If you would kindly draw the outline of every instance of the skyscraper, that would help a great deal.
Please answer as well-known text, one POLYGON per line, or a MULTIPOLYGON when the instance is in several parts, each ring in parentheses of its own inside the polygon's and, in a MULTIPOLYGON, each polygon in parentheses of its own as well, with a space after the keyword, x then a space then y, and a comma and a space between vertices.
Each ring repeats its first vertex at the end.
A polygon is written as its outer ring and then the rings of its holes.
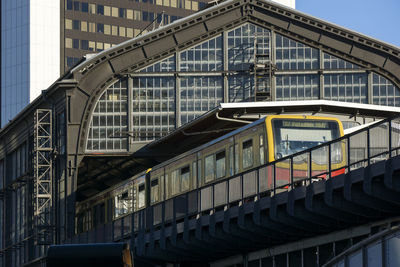
MULTIPOLYGON (((205 6, 207 0, 122 0, 118 1, 86 0, 79 1, 71 0, 42 0, 38 1, 20 0, 1 0, 1 126, 3 126, 45 89, 58 77, 82 58, 85 54, 96 53, 141 34, 144 31, 149 31, 161 24, 166 24, 197 11, 205 6)), ((293 8, 295 0, 275 0, 293 8)))

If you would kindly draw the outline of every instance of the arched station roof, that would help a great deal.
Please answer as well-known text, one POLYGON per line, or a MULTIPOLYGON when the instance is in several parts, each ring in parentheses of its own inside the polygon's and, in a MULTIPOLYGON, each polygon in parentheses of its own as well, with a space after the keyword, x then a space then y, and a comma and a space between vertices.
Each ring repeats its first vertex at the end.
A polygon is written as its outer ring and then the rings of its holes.
POLYGON ((176 52, 208 39, 226 30, 248 22, 271 29, 281 34, 315 47, 341 58, 379 73, 391 81, 400 88, 400 49, 382 42, 304 14, 297 11, 269 1, 257 0, 230 0, 217 5, 180 20, 142 36, 138 37, 91 57, 74 68, 71 72, 71 78, 77 81, 77 87, 80 92, 71 98, 75 103, 72 111, 74 120, 80 120, 79 142, 78 149, 81 154, 84 150, 85 140, 90 121, 90 116, 99 97, 112 82, 121 77, 169 56, 176 52))
MULTIPOLYGON (((74 68, 60 78, 38 98, 21 112, 18 116, 4 127, 0 132, 2 138, 16 128, 24 128, 31 123, 35 109, 45 107, 57 102, 65 102, 67 122, 67 140, 69 157, 80 157, 72 167, 77 168, 81 159, 87 155, 86 150, 87 138, 93 113, 100 98, 108 88, 123 77, 129 77, 135 72, 170 56, 201 43, 246 23, 250 23, 314 48, 361 67, 365 70, 376 73, 384 77, 396 87, 400 89, 400 48, 379 41, 339 26, 335 25, 267 0, 228 0, 153 31, 120 44, 99 54, 89 55, 74 68)), ((118 153, 111 152, 107 155, 116 157, 116 163, 109 166, 118 177, 122 174, 117 169, 126 162, 125 158, 133 151, 118 153)), ((94 167, 102 165, 102 160, 94 167)), ((104 164, 109 160, 104 158, 104 164)), ((174 71, 173 75, 180 75, 174 71)))

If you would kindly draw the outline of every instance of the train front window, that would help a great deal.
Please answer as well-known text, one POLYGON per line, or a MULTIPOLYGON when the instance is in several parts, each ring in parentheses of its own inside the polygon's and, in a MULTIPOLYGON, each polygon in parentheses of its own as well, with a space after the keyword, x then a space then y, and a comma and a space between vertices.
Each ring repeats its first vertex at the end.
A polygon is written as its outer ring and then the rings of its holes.
POLYGON ((318 145, 335 139, 340 137, 339 124, 335 121, 304 119, 273 119, 272 121, 274 137, 275 153, 275 158, 278 159, 294 153, 299 152, 318 145))

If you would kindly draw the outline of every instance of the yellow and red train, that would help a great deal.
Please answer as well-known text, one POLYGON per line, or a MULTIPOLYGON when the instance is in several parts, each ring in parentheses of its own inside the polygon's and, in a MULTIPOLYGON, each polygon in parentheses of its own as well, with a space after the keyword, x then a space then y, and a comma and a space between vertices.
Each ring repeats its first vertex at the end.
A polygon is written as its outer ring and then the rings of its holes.
POLYGON ((76 233, 86 231, 100 224, 104 224, 140 210, 213 183, 215 183, 249 170, 278 160, 273 169, 269 168, 266 177, 269 189, 273 187, 272 170, 274 170, 276 179, 276 187, 289 184, 291 176, 297 179, 302 179, 320 174, 320 178, 326 177, 327 164, 331 163, 331 169, 336 171, 331 173, 331 177, 342 173, 345 162, 345 146, 339 142, 331 147, 330 156, 332 160, 327 160, 326 148, 312 152, 312 158, 301 155, 294 157, 289 161, 282 159, 287 156, 336 139, 343 136, 343 125, 337 118, 325 117, 289 115, 273 115, 265 117, 194 149, 173 158, 131 178, 116 186, 89 199, 77 204, 76 217, 76 233))

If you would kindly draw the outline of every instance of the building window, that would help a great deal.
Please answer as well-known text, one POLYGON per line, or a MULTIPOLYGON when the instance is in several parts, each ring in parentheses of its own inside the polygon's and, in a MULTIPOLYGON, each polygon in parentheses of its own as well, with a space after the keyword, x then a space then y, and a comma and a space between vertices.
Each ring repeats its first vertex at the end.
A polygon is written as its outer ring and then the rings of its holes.
POLYGON ((358 73, 354 74, 348 73, 342 73, 338 74, 324 74, 324 98, 326 99, 346 102, 367 103, 367 73, 358 73))
POLYGON ((142 20, 142 18, 141 13, 142 15, 141 11, 135 10, 134 11, 134 19, 137 20, 142 20))
POLYGON ((89 42, 88 46, 90 51, 95 51, 96 49, 96 45, 94 41, 89 41, 89 42))
POLYGON ((104 6, 104 15, 107 16, 111 16, 111 7, 109 6, 104 6))
POLYGON ((319 75, 313 74, 309 74, 305 75, 276 75, 276 100, 300 100, 319 99, 319 75))
POLYGON ((67 0, 66 3, 66 9, 68 10, 72 10, 73 8, 73 1, 71 0, 67 0))
POLYGON ((111 26, 112 30, 112 35, 117 36, 118 36, 118 26, 111 26))
POLYGON ((88 40, 81 40, 80 44, 80 48, 83 50, 89 50, 88 40))
POLYGON ((218 105, 222 102, 222 94, 223 90, 222 85, 222 77, 218 76, 201 76, 197 77, 189 76, 185 76, 181 78, 180 89, 181 87, 181 100, 180 104, 181 118, 181 124, 185 124, 218 105))
POLYGON ((97 32, 102 33, 104 33, 104 24, 100 23, 97 23, 97 32))
POLYGON ((96 14, 96 4, 89 4, 89 13, 92 14, 96 14))
POLYGON ((75 49, 79 49, 79 39, 73 39, 73 48, 75 49))
POLYGON ((122 18, 126 18, 127 16, 126 17, 127 11, 127 9, 125 8, 119 8, 119 17, 122 18))
POLYGON ((269 54, 270 31, 260 27, 250 24, 245 24, 237 28, 228 32, 227 43, 228 41, 228 68, 231 70, 241 70, 248 71, 254 62, 254 50, 255 36, 257 36, 257 42, 259 46, 257 53, 264 54, 269 54))
POLYGON ((126 131, 128 130, 127 125, 127 79, 121 79, 107 89, 100 98, 96 105, 93 115, 89 132, 87 146, 87 150, 127 150, 127 136, 126 131))
POLYGON ((133 38, 133 29, 131 28, 127 28, 126 31, 126 37, 133 38))
POLYGON ((97 8, 97 14, 102 15, 104 15, 104 6, 103 5, 99 5, 98 3, 97 8))
POLYGON ((97 42, 96 45, 96 49, 97 51, 101 51, 104 50, 104 46, 102 42, 97 42))
POLYGON ((118 17, 118 8, 116 7, 112 7, 112 16, 114 17, 118 17))
POLYGON ((79 11, 80 7, 80 2, 78 1, 74 1, 74 11, 79 11))
POLYGON ((185 9, 191 9, 191 1, 189 0, 185 0, 185 9))
POLYGON ((87 2, 82 2, 81 5, 81 11, 87 13, 88 13, 89 9, 89 6, 87 2))
POLYGON ((400 105, 400 90, 391 82, 385 78, 377 74, 373 73, 372 76, 372 81, 373 93, 372 91, 373 99, 373 104, 382 105, 392 106, 396 106, 399 107, 400 105))
POLYGON ((194 11, 198 11, 198 2, 194 1, 192 1, 192 10, 194 11))
POLYGON ((68 48, 72 48, 72 39, 70 38, 65 38, 65 47, 68 48))
POLYGON ((166 135, 175 128, 175 81, 174 77, 139 77, 133 79, 133 91, 132 108, 133 112, 132 116, 133 120, 133 128, 134 132, 133 139, 136 141, 142 141, 153 140, 165 135, 166 135))
POLYGON ((80 30, 80 21, 78 20, 73 20, 73 29, 76 30, 80 30))
POLYGON ((126 28, 121 26, 119 28, 119 35, 122 37, 126 37, 126 28))
POLYGON ((96 30, 95 23, 91 22, 89 22, 89 32, 93 33, 97 31, 96 30))
POLYGON ((72 20, 68 19, 66 19, 65 22, 65 28, 69 30, 73 29, 72 28, 72 20))
POLYGON ((111 33, 111 26, 106 24, 105 26, 104 24, 104 34, 110 35, 111 33))
POLYGON ((127 19, 133 19, 133 10, 131 9, 127 9, 127 11, 126 15, 127 19))
POLYGON ((181 52, 180 57, 181 64, 180 65, 180 71, 213 71, 222 70, 223 66, 222 61, 223 56, 222 51, 222 36, 217 36, 219 37, 214 38, 196 46, 188 50, 181 52))
POLYGON ((276 37, 276 64, 278 69, 283 70, 296 70, 315 69, 319 69, 319 50, 315 49, 281 35, 277 34, 276 37))
POLYGON ((87 22, 85 21, 81 21, 81 31, 87 32, 88 28, 87 30, 87 22))
POLYGON ((146 21, 148 20, 148 12, 144 11, 143 12, 143 20, 146 21))

